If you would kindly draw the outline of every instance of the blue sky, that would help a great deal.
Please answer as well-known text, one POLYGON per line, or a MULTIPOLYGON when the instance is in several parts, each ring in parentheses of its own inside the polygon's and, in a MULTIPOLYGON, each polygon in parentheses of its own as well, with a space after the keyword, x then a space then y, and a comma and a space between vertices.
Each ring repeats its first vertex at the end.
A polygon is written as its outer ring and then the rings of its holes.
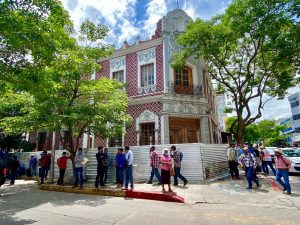
MULTIPOLYGON (((104 24, 110 28, 110 33, 108 38, 106 41, 119 47, 126 40, 130 43, 134 42, 135 38, 139 35, 143 39, 149 38, 155 31, 157 21, 165 15, 169 11, 177 8, 177 0, 62 0, 64 6, 69 12, 76 28, 86 18, 88 18, 95 22, 99 22, 104 24)), ((199 18, 208 19, 215 15, 224 11, 224 10, 230 2, 230 0, 178 0, 179 7, 184 10, 194 19, 199 18)))
MULTIPOLYGON (((157 21, 164 16, 169 11, 177 8, 177 0, 62 0, 63 5, 69 12, 76 28, 78 28, 80 23, 86 18, 88 18, 97 23, 99 22, 109 27, 110 31, 109 36, 106 41, 107 43, 112 44, 118 47, 122 46, 125 40, 132 44, 138 35, 143 39, 151 37, 155 30, 157 21)), ((193 19, 199 18, 204 19, 209 19, 214 16, 223 12, 227 7, 231 0, 178 0, 179 8, 185 10, 189 16, 193 19)), ((291 115, 290 107, 287 99, 279 101, 274 99, 266 104, 263 114, 263 118, 275 118, 275 119, 287 117, 291 115)), ((299 87, 288 90, 290 94, 299 91, 299 87)), ((258 102, 253 102, 251 107, 255 112, 255 106, 258 102)))

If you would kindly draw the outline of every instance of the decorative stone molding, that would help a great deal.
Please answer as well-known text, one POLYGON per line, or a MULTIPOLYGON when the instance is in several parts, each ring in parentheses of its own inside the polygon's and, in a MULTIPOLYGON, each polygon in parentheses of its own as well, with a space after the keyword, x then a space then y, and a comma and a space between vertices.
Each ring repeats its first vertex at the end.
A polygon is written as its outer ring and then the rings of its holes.
POLYGON ((155 144, 158 144, 158 139, 159 123, 159 119, 158 115, 157 115, 149 110, 145 110, 145 111, 140 114, 140 115, 136 120, 136 129, 137 139, 137 143, 139 146, 140 132, 140 125, 144 123, 154 123, 155 125, 155 129, 154 127, 155 133, 155 144))
POLYGON ((124 81, 123 81, 125 84, 126 80, 126 58, 124 55, 123 57, 115 58, 110 60, 110 79, 114 78, 113 77, 113 73, 118 71, 122 71, 123 69, 124 73, 124 81))
POLYGON ((155 85, 150 85, 152 86, 140 87, 138 88, 138 92, 140 95, 143 94, 154 93, 156 90, 157 86, 155 85))
POLYGON ((138 54, 138 63, 141 64, 147 64, 154 61, 155 59, 156 53, 155 48, 150 48, 152 49, 148 49, 144 51, 136 53, 138 54))

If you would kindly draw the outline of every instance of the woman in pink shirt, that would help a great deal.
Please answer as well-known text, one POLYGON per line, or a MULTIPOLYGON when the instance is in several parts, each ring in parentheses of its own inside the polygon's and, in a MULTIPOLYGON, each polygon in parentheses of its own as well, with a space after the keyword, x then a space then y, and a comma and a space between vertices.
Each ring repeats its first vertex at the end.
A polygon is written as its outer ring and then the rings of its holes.
POLYGON ((172 166, 173 161, 170 155, 169 154, 169 150, 166 148, 163 149, 163 154, 160 158, 160 163, 162 164, 161 169, 161 176, 162 192, 166 192, 165 187, 164 189, 164 184, 168 184, 168 191, 171 192, 172 192, 170 184, 170 173, 169 171, 172 166))
POLYGON ((291 193, 291 187, 289 181, 289 169, 291 165, 291 161, 287 159, 287 158, 283 156, 283 153, 281 149, 276 149, 275 152, 275 157, 276 175, 276 180, 281 184, 283 188, 283 192, 286 191, 289 196, 291 193), (281 178, 282 178, 283 176, 284 182, 283 182, 281 178))

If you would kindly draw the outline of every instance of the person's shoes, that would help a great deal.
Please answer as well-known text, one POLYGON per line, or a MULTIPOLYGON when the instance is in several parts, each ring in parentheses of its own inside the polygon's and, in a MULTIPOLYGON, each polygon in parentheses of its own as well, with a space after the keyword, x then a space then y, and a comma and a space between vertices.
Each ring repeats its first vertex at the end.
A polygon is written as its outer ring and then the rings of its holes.
POLYGON ((247 187, 247 189, 252 189, 252 187, 247 187))
POLYGON ((291 192, 287 192, 287 195, 291 195, 291 192))
POLYGON ((168 192, 173 192, 173 190, 169 189, 168 192))
POLYGON ((147 184, 152 184, 152 182, 150 181, 148 181, 147 184))
POLYGON ((83 189, 83 186, 80 186, 79 189, 83 189))
POLYGON ((256 183, 257 187, 260 187, 259 181, 254 182, 256 183))
POLYGON ((178 184, 174 184, 174 186, 178 186, 178 184))
POLYGON ((161 191, 164 193, 166 193, 166 190, 164 189, 161 191))
POLYGON ((79 186, 75 185, 71 187, 73 188, 73 189, 79 186))
POLYGON ((161 185, 160 181, 158 184, 157 182, 157 185, 161 185))
POLYGON ((183 186, 186 186, 188 182, 189 181, 185 181, 183 186))
POLYGON ((285 188, 283 188, 282 192, 284 192, 288 189, 285 188))

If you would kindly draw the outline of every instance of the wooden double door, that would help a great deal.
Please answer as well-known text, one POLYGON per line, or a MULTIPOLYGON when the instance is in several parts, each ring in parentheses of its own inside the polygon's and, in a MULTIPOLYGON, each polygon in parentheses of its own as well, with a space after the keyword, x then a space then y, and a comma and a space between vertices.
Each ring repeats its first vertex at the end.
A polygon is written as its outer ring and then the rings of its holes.
POLYGON ((170 144, 191 143, 199 143, 200 141, 200 120, 198 119, 182 118, 170 117, 169 120, 169 126, 170 144))

